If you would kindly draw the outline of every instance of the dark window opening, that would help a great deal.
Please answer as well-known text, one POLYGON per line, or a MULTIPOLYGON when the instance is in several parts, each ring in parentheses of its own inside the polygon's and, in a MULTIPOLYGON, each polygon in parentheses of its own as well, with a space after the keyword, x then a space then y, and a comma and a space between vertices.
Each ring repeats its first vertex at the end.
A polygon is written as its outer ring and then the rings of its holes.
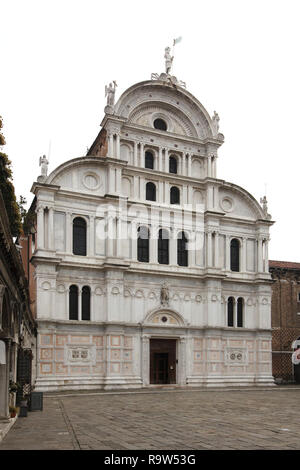
POLYGON ((84 219, 79 217, 76 217, 73 222, 73 254, 82 256, 86 256, 86 223, 84 219))
POLYGON ((173 204, 180 204, 180 192, 179 188, 175 187, 171 187, 170 192, 170 203, 173 204))
POLYGON ((150 182, 149 181, 146 185, 146 200, 155 201, 156 201, 156 187, 154 183, 150 182))
POLYGON ((167 130, 167 126, 166 122, 162 119, 159 118, 154 121, 154 128, 156 128, 156 129, 165 131, 167 130))
POLYGON ((187 244, 188 240, 187 239, 184 232, 182 232, 178 235, 177 244, 177 262, 179 266, 188 266, 188 255, 187 244))
POLYGON ((169 264, 169 235, 167 230, 161 229, 159 230, 158 247, 158 260, 159 264, 169 264))
POLYGON ((175 174, 177 174, 177 160, 176 158, 171 156, 169 159, 169 172, 175 174))
POLYGON ((145 168, 152 169, 154 169, 154 158, 152 152, 148 151, 146 151, 145 154, 145 168))
POLYGON ((233 271, 238 272, 240 269, 240 244, 238 240, 237 239, 233 239, 232 241, 231 239, 230 250, 230 263, 231 271, 233 271))
POLYGON ((90 290, 89 286, 84 286, 82 289, 82 320, 90 320, 90 290))
POLYGON ((69 319, 72 320, 78 320, 78 287, 75 285, 71 285, 69 289, 69 319))
POLYGON ((234 326, 233 309, 234 303, 234 301, 233 297, 229 297, 227 303, 227 326, 232 327, 234 326))
POLYGON ((243 300, 242 298, 238 298, 237 303, 237 327, 243 327, 243 300))
POLYGON ((138 230, 137 248, 138 254, 138 261, 143 262, 149 262, 149 229, 146 227, 139 227, 138 230))

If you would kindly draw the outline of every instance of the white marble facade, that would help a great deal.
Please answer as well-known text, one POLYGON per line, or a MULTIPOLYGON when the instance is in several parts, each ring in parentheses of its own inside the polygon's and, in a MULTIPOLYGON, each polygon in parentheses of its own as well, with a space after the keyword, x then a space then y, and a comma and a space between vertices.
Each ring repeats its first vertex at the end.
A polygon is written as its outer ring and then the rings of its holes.
POLYGON ((168 382, 165 375, 159 382, 151 374, 151 350, 156 339, 171 340, 176 360, 173 365, 167 364, 173 371, 172 382, 181 386, 266 385, 273 384, 271 361, 271 291, 268 267, 268 248, 270 217, 250 194, 239 186, 217 178, 218 149, 224 142, 224 136, 217 132, 212 119, 199 101, 185 89, 157 79, 136 84, 124 92, 115 105, 107 107, 100 132, 87 155, 63 163, 48 176, 39 177, 32 190, 36 197, 37 227, 37 241, 32 261, 35 267, 37 295, 38 343, 37 390, 137 388, 168 382), (86 254, 73 254, 73 221, 78 217, 86 223, 86 254), (149 261, 138 261, 137 231, 142 226, 149 229, 149 261), (169 257, 168 264, 158 263, 158 234, 160 229, 168 230, 169 257), (183 230, 188 240, 188 266, 178 266, 177 237, 183 230), (76 286, 78 304, 77 319, 70 320, 70 286, 76 286), (231 243, 232 239, 238 240, 239 266, 234 272, 231 268, 231 243), (90 289, 89 319, 84 319, 83 287, 90 289), (146 200, 146 185, 150 182, 156 186, 156 201, 146 200), (145 167, 145 152, 152 152, 153 169, 145 167), (171 205, 170 190, 178 187, 179 201, 171 205), (170 173, 169 157, 176 159, 177 173, 170 173), (166 125, 166 130, 154 128, 159 118, 166 125), (231 320, 229 322, 229 298, 232 302, 231 320), (168 293, 162 296, 163 285, 168 293))

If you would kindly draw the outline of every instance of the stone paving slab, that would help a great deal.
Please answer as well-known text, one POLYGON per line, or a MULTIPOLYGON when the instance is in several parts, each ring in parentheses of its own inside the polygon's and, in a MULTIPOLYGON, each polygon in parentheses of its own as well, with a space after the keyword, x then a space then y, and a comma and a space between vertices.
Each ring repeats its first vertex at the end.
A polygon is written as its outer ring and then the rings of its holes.
POLYGON ((289 386, 260 389, 248 388, 239 389, 153 390, 134 392, 71 392, 44 394, 44 411, 29 412, 27 418, 19 418, 0 444, 0 450, 139 450, 200 450, 204 449, 223 450, 227 449, 268 450, 279 449, 283 450, 300 449, 300 386, 289 386))

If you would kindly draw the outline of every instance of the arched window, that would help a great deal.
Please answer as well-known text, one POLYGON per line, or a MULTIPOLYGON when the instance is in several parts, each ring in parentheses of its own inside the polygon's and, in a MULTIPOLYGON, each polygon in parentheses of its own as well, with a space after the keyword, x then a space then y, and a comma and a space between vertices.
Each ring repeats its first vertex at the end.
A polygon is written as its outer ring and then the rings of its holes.
POLYGON ((170 204, 180 204, 180 191, 178 187, 173 186, 170 190, 170 204))
POLYGON ((188 256, 187 243, 188 241, 186 237, 184 232, 180 232, 178 235, 177 240, 177 262, 179 266, 188 266, 188 256))
POLYGON ((243 327, 243 309, 244 303, 243 298, 238 298, 237 303, 237 327, 243 327))
POLYGON ((147 227, 143 226, 138 228, 137 249, 137 255, 138 261, 143 262, 149 262, 149 230, 147 227))
POLYGON ((166 122, 162 119, 158 118, 157 120, 156 118, 153 124, 155 129, 166 131, 167 130, 167 126, 166 122))
POLYGON ((227 326, 232 327, 234 326, 234 299, 233 297, 229 297, 227 303, 227 326))
POLYGON ((177 160, 174 156, 170 156, 169 161, 169 172, 172 173, 177 174, 177 160))
POLYGON ((236 271, 236 272, 240 270, 240 244, 238 240, 237 239, 233 239, 231 240, 230 249, 230 265, 231 271, 236 271))
POLYGON ((146 185, 146 200, 155 201, 156 201, 156 187, 154 183, 150 182, 149 181, 146 185))
POLYGON ((86 256, 86 222, 83 218, 79 217, 76 217, 73 221, 73 254, 77 255, 86 256))
POLYGON ((169 264, 169 235, 168 231, 164 229, 160 229, 159 231, 158 246, 158 262, 161 264, 169 264))
POLYGON ((152 169, 154 169, 154 159, 153 155, 151 151, 146 151, 145 154, 145 168, 152 169))
POLYGON ((90 320, 90 287, 88 286, 84 286, 82 289, 81 304, 82 302, 82 313, 81 311, 82 320, 90 320))
POLYGON ((78 287, 75 285, 71 285, 69 289, 69 319, 72 320, 78 320, 78 287))

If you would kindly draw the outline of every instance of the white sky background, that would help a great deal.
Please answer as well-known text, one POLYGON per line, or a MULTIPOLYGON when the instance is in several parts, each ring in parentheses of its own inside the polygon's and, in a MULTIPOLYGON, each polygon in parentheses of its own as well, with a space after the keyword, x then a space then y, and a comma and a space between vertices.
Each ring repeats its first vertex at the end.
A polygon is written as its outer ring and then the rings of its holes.
POLYGON ((300 262, 299 243, 300 220, 298 191, 300 167, 299 133, 300 77, 299 59, 300 31, 299 22, 300 0, 138 0, 25 0, 0 0, 0 41, 1 47, 0 110, 4 123, 3 131, 7 144, 3 149, 12 161, 15 188, 18 196, 22 194, 31 203, 33 196, 29 191, 40 172, 38 161, 40 155, 49 153, 49 141, 51 145, 49 173, 66 160, 85 155, 99 131, 106 101, 104 94, 105 85, 115 79, 118 84, 116 99, 132 84, 150 79, 152 72, 164 72, 164 47, 171 46, 174 38, 182 35, 182 41, 176 46, 172 74, 187 83, 187 90, 196 96, 212 116, 215 109, 220 117, 220 131, 225 135, 225 142, 219 151, 218 177, 242 186, 258 199, 266 193, 272 218, 277 222, 271 229, 270 259, 300 262))

